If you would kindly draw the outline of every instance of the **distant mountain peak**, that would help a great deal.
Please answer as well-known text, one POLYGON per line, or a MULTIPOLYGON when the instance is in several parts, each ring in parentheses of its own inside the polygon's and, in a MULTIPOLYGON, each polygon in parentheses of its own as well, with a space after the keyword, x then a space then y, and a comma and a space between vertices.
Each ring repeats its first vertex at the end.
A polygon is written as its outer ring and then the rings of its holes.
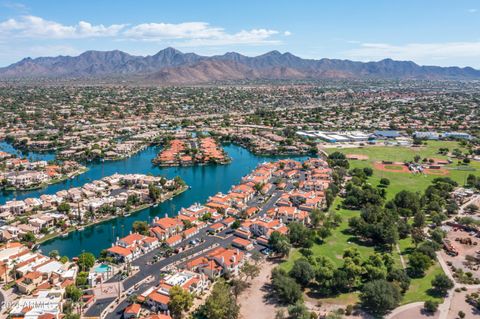
POLYGON ((172 47, 168 47, 166 48, 161 50, 156 53, 155 55, 168 54, 172 55, 175 54, 183 54, 183 52, 172 47))
POLYGON ((34 58, 27 57, 16 63, 0 69, 0 78, 34 78, 54 77, 58 79, 77 77, 89 78, 94 77, 108 78, 122 76, 123 78, 134 75, 136 79, 143 79, 147 81, 159 81, 165 83, 203 83, 217 81, 253 80, 257 79, 268 80, 283 80, 343 78, 406 79, 419 79, 442 80, 446 79, 475 80, 480 79, 480 71, 471 68, 424 66, 420 66, 411 61, 397 61, 387 58, 377 62, 359 62, 344 60, 323 58, 319 60, 303 59, 288 52, 282 53, 275 50, 254 57, 246 56, 236 52, 228 52, 222 55, 209 56, 201 56, 194 53, 184 53, 172 47, 168 47, 159 51, 154 56, 134 56, 119 50, 105 51, 88 50, 77 56, 65 56, 34 58))

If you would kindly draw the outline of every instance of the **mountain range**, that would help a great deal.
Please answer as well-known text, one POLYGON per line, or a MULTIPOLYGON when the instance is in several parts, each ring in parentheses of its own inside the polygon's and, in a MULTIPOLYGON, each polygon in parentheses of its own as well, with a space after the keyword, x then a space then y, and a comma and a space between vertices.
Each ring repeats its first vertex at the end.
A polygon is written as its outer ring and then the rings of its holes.
POLYGON ((442 80, 469 80, 480 79, 480 71, 469 67, 462 68, 457 67, 422 66, 410 61, 397 61, 386 59, 376 62, 362 62, 334 59, 304 59, 287 52, 283 54, 275 50, 255 57, 245 56, 235 52, 229 52, 222 55, 210 56, 203 56, 192 53, 183 53, 173 48, 167 48, 152 56, 135 56, 118 50, 110 51, 87 51, 77 56, 67 56, 28 58, 0 69, 0 79, 38 79, 42 78, 63 79, 86 78, 130 78, 160 84, 188 84, 230 81, 261 80, 308 80, 331 79, 411 79, 442 80))

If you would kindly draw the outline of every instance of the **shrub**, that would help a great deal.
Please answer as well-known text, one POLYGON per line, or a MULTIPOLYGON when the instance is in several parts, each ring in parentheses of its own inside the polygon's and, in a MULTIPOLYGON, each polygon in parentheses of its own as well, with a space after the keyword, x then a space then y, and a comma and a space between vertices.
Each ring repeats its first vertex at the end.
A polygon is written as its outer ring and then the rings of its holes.
POLYGON ((435 313, 437 311, 438 307, 438 302, 431 300, 427 300, 426 302, 425 300, 424 307, 425 311, 432 313, 435 313))

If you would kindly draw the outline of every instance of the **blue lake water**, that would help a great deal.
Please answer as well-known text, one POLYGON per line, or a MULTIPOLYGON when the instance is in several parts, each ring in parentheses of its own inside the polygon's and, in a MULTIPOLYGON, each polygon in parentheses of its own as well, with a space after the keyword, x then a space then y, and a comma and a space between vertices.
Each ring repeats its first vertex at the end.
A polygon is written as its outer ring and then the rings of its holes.
MULTIPOLYGON (((230 144, 223 147, 232 159, 231 163, 227 165, 216 165, 185 167, 171 167, 161 168, 152 166, 151 161, 161 148, 157 146, 149 147, 126 160, 88 163, 89 171, 73 179, 38 190, 26 192, 5 192, 0 197, 0 204, 14 198, 21 199, 40 196, 42 194, 53 194, 60 190, 80 186, 94 180, 117 173, 136 173, 162 175, 171 178, 179 175, 191 188, 178 196, 157 206, 145 209, 126 217, 121 217, 85 228, 83 231, 72 232, 67 237, 58 237, 46 242, 41 245, 42 252, 47 253, 53 250, 58 250, 60 254, 70 257, 78 256, 82 251, 88 251, 98 255, 102 249, 108 248, 117 236, 121 237, 128 234, 134 221, 138 220, 151 221, 154 217, 167 215, 172 216, 176 214, 180 208, 187 207, 196 202, 201 203, 205 202, 208 197, 218 192, 227 192, 231 186, 237 183, 260 163, 285 158, 285 156, 265 157, 257 156, 242 147, 230 144)), ((288 156, 293 159, 302 160, 308 158, 302 156, 296 157, 288 156)), ((46 154, 31 154, 31 156, 53 156, 46 154)))

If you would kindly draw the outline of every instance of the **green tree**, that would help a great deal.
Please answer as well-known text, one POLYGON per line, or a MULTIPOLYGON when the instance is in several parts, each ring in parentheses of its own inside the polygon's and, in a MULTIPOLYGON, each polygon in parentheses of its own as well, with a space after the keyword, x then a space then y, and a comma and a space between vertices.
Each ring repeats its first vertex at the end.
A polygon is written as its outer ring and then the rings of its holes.
POLYGON ((388 273, 387 277, 388 281, 395 283, 400 287, 402 294, 406 292, 409 289, 411 280, 406 271, 402 269, 393 269, 388 273))
POLYGON ((22 240, 27 243, 35 243, 36 239, 35 234, 34 236, 33 232, 29 231, 22 236, 22 240))
POLYGON ((390 185, 390 180, 387 178, 381 178, 380 181, 380 185, 384 186, 382 187, 388 187, 386 186, 390 185))
POLYGON ((424 302, 424 307, 425 311, 426 311, 430 313, 435 313, 437 310, 439 305, 438 302, 432 300, 428 300, 424 302))
POLYGON ((247 280, 252 279, 258 276, 260 272, 260 268, 257 265, 253 264, 248 263, 250 262, 245 262, 243 266, 242 266, 240 270, 241 274, 245 275, 246 279, 247 280))
POLYGON ((278 268, 274 268, 271 275, 273 290, 275 294, 279 299, 281 301, 287 304, 294 304, 298 301, 302 300, 302 293, 300 285, 296 283, 294 279, 288 276, 286 272, 282 269, 278 268))
POLYGON ((288 236, 291 244, 300 246, 308 248, 312 246, 313 242, 313 232, 304 225, 301 223, 297 222, 293 222, 288 225, 289 231, 288 236))
POLYGON ((411 274, 416 277, 420 277, 424 276, 426 270, 431 266, 432 262, 432 260, 426 255, 420 252, 415 251, 410 255, 409 262, 409 269, 411 274))
POLYGON ((88 252, 84 252, 78 256, 78 260, 77 263, 82 271, 88 271, 95 263, 95 256, 91 253, 88 252))
POLYGON ((309 312, 307 307, 301 302, 297 302, 297 303, 288 307, 288 311, 289 315, 290 318, 301 319, 311 319, 312 317, 311 313, 309 312))
POLYGON ((289 252, 291 248, 291 244, 289 243, 288 238, 284 235, 277 231, 274 231, 271 235, 269 239, 269 247, 275 252, 281 255, 282 256, 288 256, 289 252))
POLYGON ((433 288, 436 293, 442 296, 444 296, 447 294, 448 290, 452 289, 454 286, 454 282, 446 275, 442 273, 435 276, 433 280, 431 282, 433 288))
POLYGON ((161 194, 161 189, 157 186, 153 185, 149 185, 148 189, 149 191, 149 196, 152 200, 156 202, 160 198, 161 194))
POLYGON ((71 209, 70 205, 66 202, 63 202, 59 204, 57 208, 58 212, 62 213, 67 214, 69 213, 71 209))
POLYGON ((148 235, 149 231, 149 227, 147 222, 143 221, 135 221, 132 226, 133 231, 139 233, 143 235, 148 235))
POLYGON ((401 299, 401 294, 399 288, 391 283, 385 280, 377 280, 366 283, 362 288, 360 296, 361 306, 368 312, 374 315, 379 315, 381 316, 385 314, 389 311, 397 307, 401 299))
POLYGON ((240 279, 233 278, 235 279, 230 280, 231 291, 237 301, 239 295, 246 289, 247 289, 249 284, 245 281, 240 279))
POLYGON ((78 302, 80 299, 83 293, 81 289, 78 288, 74 285, 69 285, 71 286, 67 286, 65 290, 66 296, 66 297, 70 299, 74 302, 78 302))
POLYGON ((182 313, 188 311, 192 307, 193 303, 193 297, 190 293, 179 286, 173 286, 169 291, 170 301, 169 299, 168 308, 173 319, 177 319, 182 318, 182 313))
POLYGON ((79 272, 76 278, 76 286, 79 287, 86 287, 88 284, 88 272, 79 272))
POLYGON ((289 275, 297 281, 301 286, 305 286, 309 284, 311 280, 315 279, 315 271, 308 261, 306 259, 302 258, 295 260, 295 261, 293 266, 289 273, 289 275))
POLYGON ((213 319, 237 319, 239 315, 239 307, 236 302, 235 298, 232 293, 228 284, 222 279, 221 279, 216 282, 210 295, 207 299, 204 305, 199 308, 198 314, 204 318, 213 319))
POLYGON ((48 255, 50 255, 48 256, 52 258, 56 258, 60 255, 59 254, 58 250, 54 250, 50 251, 48 255))

